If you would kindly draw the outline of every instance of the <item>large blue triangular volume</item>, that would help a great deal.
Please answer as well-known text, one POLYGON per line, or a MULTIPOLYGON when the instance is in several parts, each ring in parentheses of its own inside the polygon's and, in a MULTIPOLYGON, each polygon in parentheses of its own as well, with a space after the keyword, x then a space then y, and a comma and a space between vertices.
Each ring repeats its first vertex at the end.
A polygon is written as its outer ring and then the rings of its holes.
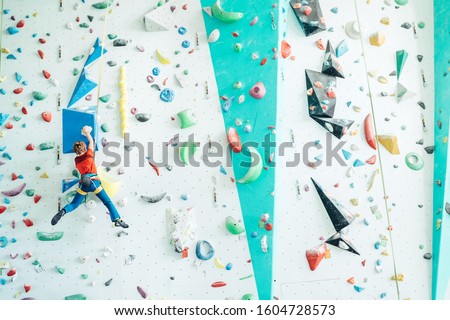
MULTIPOLYGON (((96 119, 95 108, 92 108, 86 111, 88 112, 64 108, 62 111, 62 127, 63 135, 62 140, 63 144, 62 148, 64 154, 73 153, 73 146, 74 142, 79 141, 84 141, 87 145, 88 141, 87 138, 83 135, 81 133, 83 126, 89 126, 93 128, 91 134, 94 140, 97 141, 97 126, 96 119)), ((98 150, 97 145, 96 146, 96 150, 98 150)))
POLYGON ((62 193, 66 192, 68 190, 78 183, 79 179, 63 179, 62 182, 62 193))
POLYGON ((107 49, 102 46, 101 46, 99 37, 97 38, 92 49, 91 48, 91 53, 87 59, 85 64, 84 67, 85 68, 92 64, 94 62, 101 57, 102 53, 102 47, 103 49, 103 54, 105 54, 107 53, 107 49))
POLYGON ((97 87, 97 84, 88 79, 86 73, 85 69, 83 69, 76 85, 71 98, 69 102, 68 107, 69 108, 78 101, 85 96, 92 90, 97 87))

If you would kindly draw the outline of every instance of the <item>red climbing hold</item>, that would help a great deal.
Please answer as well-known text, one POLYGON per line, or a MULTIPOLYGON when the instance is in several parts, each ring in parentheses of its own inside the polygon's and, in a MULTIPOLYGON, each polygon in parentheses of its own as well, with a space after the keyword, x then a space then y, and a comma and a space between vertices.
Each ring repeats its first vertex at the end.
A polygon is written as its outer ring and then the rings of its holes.
POLYGON ((11 122, 7 122, 5 125, 5 128, 8 129, 12 129, 13 128, 13 124, 11 122))
POLYGON ((15 275, 16 273, 16 269, 14 268, 12 269, 7 272, 7 276, 9 276, 10 277, 15 275))
POLYGON ((48 79, 52 76, 51 75, 48 71, 44 70, 42 70, 42 72, 45 78, 48 79))
POLYGON ((21 112, 22 110, 22 113, 26 115, 27 113, 28 115, 28 109, 27 111, 26 107, 22 107, 21 112))
POLYGON ((40 56, 41 59, 44 59, 44 55, 43 51, 39 50, 37 51, 39 56, 40 56))
POLYGON ((51 112, 42 112, 42 119, 47 122, 50 122, 52 118, 52 116, 51 112))
POLYGON ((308 261, 311 271, 314 271, 318 266, 325 255, 327 248, 326 244, 323 244, 318 247, 313 248, 306 251, 306 257, 308 261))
POLYGON ((29 227, 33 226, 33 222, 29 219, 24 219, 23 221, 27 227, 29 227))
POLYGON ((13 90, 13 93, 18 94, 22 93, 23 92, 23 88, 17 88, 13 90))
POLYGON ((265 65, 267 61, 267 58, 263 58, 260 63, 261 66, 265 65))
POLYGON ((17 178, 18 180, 18 175, 14 173, 12 173, 12 181, 16 180, 17 178))
POLYGON ((38 203, 42 197, 43 196, 37 195, 35 195, 34 198, 34 203, 38 203))
POLYGON ((40 38, 39 41, 41 44, 45 44, 46 42, 46 40, 42 38, 40 38))
POLYGON ((35 148, 34 144, 31 143, 26 146, 26 150, 31 151, 33 151, 35 148))
POLYGON ((25 284, 24 287, 25 292, 28 293, 31 289, 31 285, 27 284, 25 284))
POLYGON ((21 20, 17 23, 16 27, 18 28, 22 28, 24 26, 25 22, 24 20, 21 20))
POLYGON ((1 214, 6 211, 7 208, 4 206, 0 206, 0 214, 1 214))
POLYGON ((228 135, 227 136, 229 144, 233 152, 238 153, 242 151, 242 145, 239 136, 235 128, 230 127, 228 131, 228 135))
POLYGON ((214 288, 222 287, 228 285, 224 282, 222 281, 218 281, 213 283, 210 285, 214 288))

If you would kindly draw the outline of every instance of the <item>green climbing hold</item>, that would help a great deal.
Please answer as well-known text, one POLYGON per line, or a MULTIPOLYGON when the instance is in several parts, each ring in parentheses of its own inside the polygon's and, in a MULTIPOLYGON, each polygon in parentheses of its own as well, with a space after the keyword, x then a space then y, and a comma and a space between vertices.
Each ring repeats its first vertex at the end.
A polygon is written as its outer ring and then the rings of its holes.
POLYGON ((79 61, 83 59, 84 57, 84 55, 81 55, 73 57, 73 61, 79 61))
POLYGON ((80 24, 79 27, 82 28, 89 28, 89 24, 88 24, 84 22, 80 24))
POLYGON ((183 72, 184 75, 188 75, 189 74, 189 70, 185 69, 183 72))
POLYGON ((32 94, 33 98, 36 100, 40 101, 45 99, 45 98, 49 95, 38 91, 33 91, 32 94))
POLYGON ((40 263, 36 258, 32 263, 32 265, 36 266, 39 265, 40 265, 40 263))
POLYGON ((400 75, 402 71, 408 57, 408 53, 404 50, 398 50, 400 51, 396 51, 396 55, 397 73, 397 81, 400 77, 400 75))
POLYGON ((111 96, 111 94, 107 94, 109 95, 105 95, 99 98, 100 101, 105 103, 109 101, 111 96))
POLYGON ((81 274, 81 278, 85 280, 88 279, 88 275, 86 274, 81 274))
POLYGON ((115 34, 108 34, 108 38, 111 40, 115 39, 116 37, 117 39, 117 35, 115 34))
POLYGON ((413 152, 409 152, 411 153, 406 154, 405 159, 406 165, 411 169, 416 171, 421 170, 424 166, 424 161, 422 157, 417 153, 413 152))
POLYGON ((77 169, 73 169, 75 170, 72 170, 72 176, 77 177, 75 178, 80 178, 79 171, 77 169))
POLYGON ((181 129, 188 128, 193 126, 197 124, 197 121, 195 115, 192 110, 193 109, 187 109, 182 111, 177 114, 180 120, 181 124, 181 129))
POLYGON ((65 268, 56 266, 55 268, 59 274, 64 274, 65 272, 65 268))
POLYGON ((55 241, 59 240, 63 237, 64 233, 65 232, 55 232, 51 233, 43 232, 38 232, 36 233, 38 240, 43 241, 55 241))
POLYGON ((20 121, 21 119, 21 117, 19 116, 15 116, 13 117, 15 121, 20 121))
POLYGON ((255 296, 252 294, 244 294, 246 295, 242 296, 241 300, 256 300, 255 296))
POLYGON ((37 171, 38 171, 42 168, 40 166, 36 166, 35 169, 37 171))
POLYGON ((235 235, 238 235, 244 232, 245 230, 243 225, 233 217, 232 216, 228 216, 226 219, 226 227, 229 232, 235 235))
POLYGON ((96 9, 105 9, 112 5, 112 2, 113 4, 114 0, 108 0, 106 1, 100 2, 92 4, 92 8, 93 7, 96 9))
POLYGON ((425 27, 425 23, 421 21, 421 22, 418 23, 418 27, 421 29, 424 29, 425 27))
POLYGON ((101 125, 101 130, 104 132, 108 132, 109 130, 109 126, 105 123, 101 125))
POLYGON ((197 147, 195 143, 189 142, 185 142, 187 143, 183 143, 179 148, 179 155, 180 159, 184 164, 188 165, 189 163, 189 159, 194 155, 197 150, 197 147))
POLYGON ((238 43, 237 42, 234 46, 234 51, 237 52, 241 52, 242 50, 242 44, 238 43))
POLYGON ((34 196, 35 192, 35 190, 33 189, 28 189, 24 192, 26 192, 26 195, 32 197, 30 196, 34 196))
POLYGON ((53 142, 44 142, 46 143, 41 143, 39 146, 41 151, 42 150, 46 150, 53 149, 55 145, 55 143, 53 142))
POLYGON ((63 299, 68 300, 87 300, 87 297, 83 294, 75 294, 73 295, 67 296, 63 299))
POLYGON ((80 71, 76 68, 74 68, 73 73, 74 76, 77 76, 78 75, 80 71))
POLYGON ((406 6, 404 5, 408 4, 409 0, 395 0, 395 3, 400 6, 406 6))

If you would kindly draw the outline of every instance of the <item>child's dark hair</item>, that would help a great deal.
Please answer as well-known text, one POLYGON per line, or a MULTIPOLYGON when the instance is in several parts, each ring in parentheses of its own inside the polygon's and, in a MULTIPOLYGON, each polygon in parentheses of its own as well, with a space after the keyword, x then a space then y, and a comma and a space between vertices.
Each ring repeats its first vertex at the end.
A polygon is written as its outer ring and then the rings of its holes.
POLYGON ((86 144, 82 141, 78 141, 74 143, 73 147, 73 151, 78 155, 85 151, 86 149, 86 144))

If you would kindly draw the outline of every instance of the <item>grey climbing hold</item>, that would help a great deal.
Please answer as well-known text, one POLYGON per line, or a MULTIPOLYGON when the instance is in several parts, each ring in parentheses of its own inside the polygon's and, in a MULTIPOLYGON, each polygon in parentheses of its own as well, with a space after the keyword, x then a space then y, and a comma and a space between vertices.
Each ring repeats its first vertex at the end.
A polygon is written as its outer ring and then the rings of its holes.
POLYGON ((117 39, 113 41, 113 46, 115 47, 119 47, 126 46, 128 44, 128 40, 122 39, 117 39))
POLYGON ((148 121, 151 117, 151 115, 147 113, 139 113, 135 115, 135 117, 138 121, 143 122, 144 122, 148 121))

